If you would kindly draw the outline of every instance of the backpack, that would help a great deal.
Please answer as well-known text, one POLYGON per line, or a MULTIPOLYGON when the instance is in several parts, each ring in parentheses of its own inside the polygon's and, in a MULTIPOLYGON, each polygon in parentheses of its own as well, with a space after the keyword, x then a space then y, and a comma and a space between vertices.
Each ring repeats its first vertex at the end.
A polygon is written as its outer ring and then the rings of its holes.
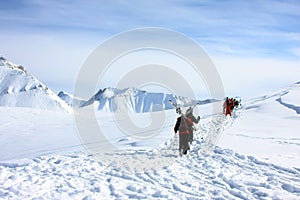
POLYGON ((226 106, 230 106, 230 102, 228 97, 226 100, 226 106))

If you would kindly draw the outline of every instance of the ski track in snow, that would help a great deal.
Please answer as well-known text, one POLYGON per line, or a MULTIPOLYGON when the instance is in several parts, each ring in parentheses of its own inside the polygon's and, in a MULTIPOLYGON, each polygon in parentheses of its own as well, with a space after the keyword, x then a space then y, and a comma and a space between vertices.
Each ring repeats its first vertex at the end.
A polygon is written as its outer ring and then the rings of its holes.
POLYGON ((288 108, 293 110, 298 114, 300 114, 300 107, 298 106, 297 106, 283 102, 281 98, 279 98, 275 100, 280 103, 282 105, 288 108))
MULTIPOLYGON (((129 171, 123 168, 113 167, 107 167, 91 155, 85 152, 71 153, 63 155, 49 155, 41 156, 31 159, 25 159, 0 163, 0 199, 7 199, 122 199, 237 199, 300 199, 300 169, 294 168, 287 168, 261 161, 252 156, 246 156, 233 151, 217 147, 208 155, 201 154, 203 143, 201 138, 205 136, 212 125, 217 125, 218 121, 209 121, 201 124, 201 134, 196 134, 191 151, 187 156, 179 157, 173 162, 158 169, 138 170, 129 171)), ((165 143, 162 148, 174 147, 173 154, 166 154, 160 159, 166 159, 175 155, 178 141, 174 140, 165 143)), ((225 129, 233 125, 235 121, 227 117, 221 129, 225 129)), ((132 151, 133 157, 140 158, 136 155, 144 152, 132 151)), ((235 119, 240 117, 236 114, 235 119)), ((120 140, 127 142, 124 138, 120 140)), ((204 117, 204 122, 208 119, 204 117)), ((214 118, 218 120, 222 118, 214 118)))

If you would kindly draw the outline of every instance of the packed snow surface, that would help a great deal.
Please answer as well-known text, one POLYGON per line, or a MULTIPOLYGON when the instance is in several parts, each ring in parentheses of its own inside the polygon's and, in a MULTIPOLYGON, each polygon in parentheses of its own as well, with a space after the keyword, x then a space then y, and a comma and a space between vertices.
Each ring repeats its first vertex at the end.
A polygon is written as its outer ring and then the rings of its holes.
MULTIPOLYGON (((299 83, 284 90, 242 102, 243 107, 235 111, 232 118, 224 118, 223 113, 211 113, 210 104, 201 105, 194 110, 194 114, 201 116, 199 130, 195 135, 195 140, 188 155, 182 157, 178 156, 177 148, 178 136, 173 134, 173 128, 177 115, 174 110, 165 111, 166 119, 159 138, 150 141, 136 139, 122 133, 115 125, 114 113, 101 111, 95 111, 96 118, 104 129, 118 135, 111 142, 122 150, 125 157, 138 164, 142 155, 148 155, 149 159, 168 160, 172 161, 160 167, 153 166, 144 170, 136 168, 126 168, 116 165, 107 166, 103 160, 96 159, 92 154, 85 150, 85 146, 80 143, 80 134, 77 133, 73 115, 63 112, 26 108, 0 108, 0 199, 7 199, 300 199, 300 147, 298 101, 300 94, 299 83), (201 152, 210 127, 216 127, 221 134, 216 147, 210 152, 201 152), (165 153, 159 153, 156 158, 155 149, 165 153)), ((134 119, 139 123, 152 119, 147 113, 136 113, 134 119)))

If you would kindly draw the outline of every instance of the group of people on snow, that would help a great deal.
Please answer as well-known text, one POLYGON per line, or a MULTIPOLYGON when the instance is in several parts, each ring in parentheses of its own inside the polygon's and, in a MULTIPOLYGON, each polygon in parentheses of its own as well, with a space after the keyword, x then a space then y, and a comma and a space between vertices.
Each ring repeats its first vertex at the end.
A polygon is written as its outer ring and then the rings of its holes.
POLYGON ((238 99, 226 97, 224 102, 223 105, 223 112, 225 115, 225 116, 229 115, 232 116, 232 112, 234 108, 238 108, 241 104, 241 100, 236 100, 238 99))
MULTIPOLYGON (((190 150, 190 144, 192 143, 194 135, 194 125, 199 123, 200 119, 200 115, 196 118, 193 114, 193 108, 191 107, 188 108, 185 115, 181 113, 181 111, 180 107, 177 107, 176 110, 177 113, 182 114, 177 119, 174 129, 175 135, 178 131, 179 133, 179 151, 180 155, 184 155, 187 154, 188 150, 190 150)), ((241 104, 241 100, 235 99, 237 98, 232 98, 226 97, 223 106, 223 112, 225 116, 229 115, 232 116, 232 112, 234 108, 238 108, 241 104)))

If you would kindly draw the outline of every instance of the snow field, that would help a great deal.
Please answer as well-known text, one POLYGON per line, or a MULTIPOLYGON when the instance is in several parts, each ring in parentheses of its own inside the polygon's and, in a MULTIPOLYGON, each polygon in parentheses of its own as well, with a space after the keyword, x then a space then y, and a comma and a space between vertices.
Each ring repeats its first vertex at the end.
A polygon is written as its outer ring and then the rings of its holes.
POLYGON ((201 149, 195 149, 186 157, 179 158, 172 165, 166 166, 160 170, 153 170, 130 172, 126 170, 115 168, 105 167, 91 156, 83 152, 74 154, 41 156, 34 159, 24 160, 21 162, 0 163, 0 173, 1 179, 0 198, 7 199, 90 199, 96 199, 100 198, 111 199, 126 199, 130 198, 135 199, 154 199, 158 198, 167 199, 276 199, 296 199, 300 198, 300 170, 286 168, 260 161, 253 157, 238 154, 230 150, 224 150, 220 148, 216 148, 211 156, 205 157, 201 154, 196 153, 201 149))
MULTIPOLYGON (((23 159, 10 159, 0 162, 0 198, 5 199, 127 199, 249 199, 300 199, 300 169, 295 167, 289 168, 263 161, 253 156, 249 156, 226 149, 216 147, 210 154, 203 154, 202 148, 205 143, 201 138, 206 136, 208 130, 215 121, 211 121, 208 115, 203 117, 199 126, 201 134, 195 134, 195 139, 189 156, 177 157, 177 139, 170 130, 175 119, 167 122, 165 134, 169 134, 171 139, 158 146, 158 149, 170 149, 169 154, 162 154, 158 159, 173 160, 162 167, 143 170, 133 168, 127 169, 123 165, 107 166, 87 152, 73 150, 66 152, 63 146, 73 146, 68 143, 74 135, 68 134, 63 137, 66 137, 60 147, 50 146, 52 150, 36 148, 35 156, 23 154, 23 159)), ((43 115, 48 116, 53 127, 58 127, 61 133, 68 133, 68 114, 63 113, 36 111, 27 111, 32 115, 31 120, 41 125, 43 115), (66 124, 62 125, 62 119, 66 124)), ((153 156, 151 148, 147 148, 143 151, 136 146, 132 147, 132 143, 129 138, 121 138, 121 145, 132 150, 122 152, 126 157, 140 162, 140 155, 146 155, 153 156)), ((241 122, 244 110, 236 111, 236 119, 226 118, 222 127, 226 131, 232 129, 241 122)), ((23 113, 23 117, 27 115, 22 110, 14 109, 10 113, 16 119, 21 116, 16 114, 23 113)), ((46 141, 55 143, 59 140, 48 136, 52 134, 50 130, 46 141)), ((30 129, 27 134, 43 134, 37 129, 30 129)), ((103 115, 104 119, 109 119, 109 113, 103 115)), ((43 147, 43 140, 40 140, 40 148, 43 147)), ((18 140, 18 146, 23 146, 22 142, 18 140)), ((61 139, 61 134, 53 135, 61 139)), ((112 126, 108 121, 105 126, 112 126)), ((220 140, 227 136, 222 134, 220 140)), ((9 131, 12 127, 6 127, 9 131)), ((6 108, 8 111, 13 108, 6 108)), ((14 127, 18 127, 17 122, 14 127)))
MULTIPOLYGON (((210 104, 198 106, 193 114, 202 116, 198 127, 199 131, 195 133, 195 139, 188 156, 178 157, 178 135, 174 136, 173 127, 177 116, 174 110, 164 112, 166 119, 158 135, 151 136, 150 131, 124 134, 116 125, 115 113, 96 111, 95 118, 105 133, 105 137, 110 142, 105 144, 101 141, 94 141, 92 147, 107 156, 108 160, 102 160, 85 150, 89 144, 81 143, 81 134, 89 134, 89 129, 80 133, 76 132, 76 126, 73 115, 60 111, 68 111, 69 107, 60 99, 38 81, 21 68, 1 59, 0 66, 1 95, 0 102, 1 106, 11 106, 13 107, 0 107, 0 199, 166 199, 300 199, 300 138, 298 133, 299 125, 299 83, 283 90, 243 102, 243 108, 234 112, 233 118, 223 116, 220 105, 220 111, 213 111, 210 104), (116 147, 117 151, 105 152, 105 145, 116 147), (134 136, 152 137, 141 139, 134 136), (18 108, 14 106, 24 106, 30 108, 18 108)), ((150 95, 148 101, 136 101, 130 98, 116 98, 116 102, 109 104, 113 96, 134 91, 108 91, 97 95, 104 95, 106 99, 99 101, 96 110, 103 107, 109 112, 118 100, 123 110, 123 105, 130 105, 133 110, 149 110, 157 100, 154 94, 150 95)), ((129 116, 142 128, 152 122, 150 114, 145 113, 129 116)), ((161 104, 165 99, 165 95, 159 94, 161 104)), ((86 122, 92 119, 86 117, 86 122)), ((124 118, 117 118, 121 122, 124 118)), ((80 99, 77 103, 82 104, 80 99)))

